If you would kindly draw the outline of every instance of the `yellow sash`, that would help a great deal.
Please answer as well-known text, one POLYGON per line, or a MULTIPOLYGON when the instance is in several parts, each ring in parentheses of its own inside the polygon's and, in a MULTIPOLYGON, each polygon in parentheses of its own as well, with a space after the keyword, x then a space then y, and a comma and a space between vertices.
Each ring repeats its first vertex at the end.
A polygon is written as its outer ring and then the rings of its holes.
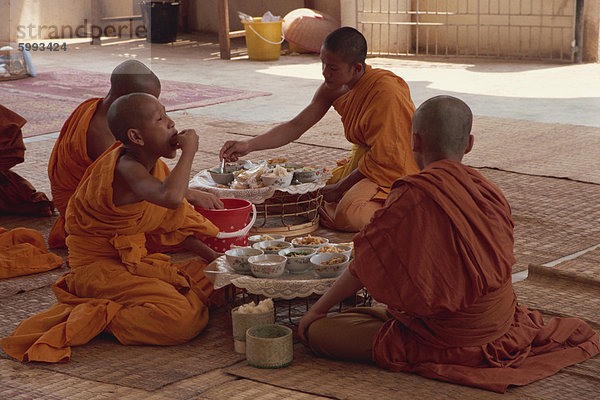
POLYGON ((357 144, 353 144, 353 146, 347 158, 348 162, 346 164, 338 166, 333 169, 331 178, 327 182, 327 184, 333 184, 338 182, 349 175, 353 171, 357 168, 360 160, 369 149, 367 146, 362 146, 357 144))

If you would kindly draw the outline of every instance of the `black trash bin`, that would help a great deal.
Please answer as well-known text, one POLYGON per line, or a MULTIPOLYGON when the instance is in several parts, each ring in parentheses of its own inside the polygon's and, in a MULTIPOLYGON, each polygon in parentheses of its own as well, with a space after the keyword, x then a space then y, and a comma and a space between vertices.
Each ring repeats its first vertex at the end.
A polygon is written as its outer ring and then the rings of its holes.
POLYGON ((162 1, 143 1, 141 5, 144 24, 147 30, 147 34, 146 41, 153 43, 166 43, 175 41, 177 35, 179 11, 180 2, 162 1))

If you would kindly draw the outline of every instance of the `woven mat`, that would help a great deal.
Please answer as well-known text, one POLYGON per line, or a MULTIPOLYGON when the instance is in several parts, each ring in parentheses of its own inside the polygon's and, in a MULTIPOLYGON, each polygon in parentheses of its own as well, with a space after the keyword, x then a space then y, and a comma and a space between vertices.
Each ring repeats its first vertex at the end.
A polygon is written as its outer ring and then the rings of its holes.
POLYGON ((598 380, 582 378, 574 373, 561 372, 553 376, 523 387, 512 387, 503 395, 478 389, 431 380, 413 374, 395 373, 380 369, 374 366, 329 360, 312 356, 307 349, 300 345, 295 348, 293 363, 289 367, 271 370, 256 369, 244 363, 225 369, 228 373, 241 377, 309 393, 341 399, 390 399, 402 397, 409 398, 458 399, 545 399, 592 398, 598 393, 598 380))
POLYGON ((143 398, 149 400, 163 400, 174 398, 161 394, 153 394, 142 390, 129 388, 123 386, 82 379, 78 377, 55 373, 11 360, 0 360, 0 398, 5 399, 75 399, 110 398, 128 399, 143 398))
POLYGON ((200 399, 212 400, 235 399, 260 400, 275 400, 279 399, 294 400, 326 399, 323 397, 287 389, 277 384, 266 384, 245 379, 240 379, 217 387, 202 393, 200 399))
POLYGON ((515 252, 517 263, 512 272, 524 271, 529 263, 543 264, 580 251, 600 243, 600 201, 600 186, 598 185, 547 177, 532 176, 489 169, 481 169, 480 172, 495 183, 503 192, 511 205, 515 226, 515 252))
MULTIPOLYGON (((550 316, 569 317, 581 318, 591 325, 595 330, 600 330, 600 281, 597 274, 590 279, 573 271, 564 270, 559 267, 546 267, 538 266, 531 264, 528 271, 528 278, 520 282, 516 282, 513 286, 519 302, 525 304, 530 308, 538 310, 550 316)), ((600 266, 596 265, 596 271, 600 266)))
MULTIPOLYGON (((85 379, 148 390, 154 390, 169 384, 217 369, 231 366, 244 358, 233 351, 233 340, 231 334, 231 318, 225 310, 212 311, 208 328, 194 340, 178 346, 122 346, 111 335, 103 334, 94 339, 86 345, 73 347, 71 361, 64 364, 53 364, 33 363, 41 368, 85 379)), ((49 308, 56 300, 50 288, 46 287, 0 300, 0 337, 8 336, 21 320, 49 308)), ((1 351, 0 356, 7 358, 5 353, 1 351)))
POLYGON ((600 146, 600 128, 574 125, 542 123, 509 119, 477 116, 474 121, 473 132, 475 139, 475 145, 473 151, 465 156, 464 163, 477 167, 491 167, 509 171, 546 176, 560 177, 600 184, 600 158, 597 153, 600 146))
POLYGON ((0 299, 6 298, 17 294, 50 286, 56 282, 61 276, 69 270, 64 264, 62 267, 49 271, 41 273, 22 276, 0 280, 0 299))
MULTIPOLYGON (((65 121, 73 110, 83 101, 92 97, 105 97, 110 87, 110 74, 81 71, 62 67, 49 69, 38 72, 37 78, 29 77, 25 79, 3 82, 0 86, 0 103, 24 117, 28 122, 23 129, 24 136, 28 137, 50 132, 59 131, 65 121)), ((261 96, 269 95, 269 93, 226 88, 215 86, 163 80, 160 100, 169 111, 200 107, 227 102, 261 96)))
POLYGON ((600 282, 600 247, 590 251, 571 260, 565 261, 553 267, 556 270, 571 275, 591 281, 600 282))

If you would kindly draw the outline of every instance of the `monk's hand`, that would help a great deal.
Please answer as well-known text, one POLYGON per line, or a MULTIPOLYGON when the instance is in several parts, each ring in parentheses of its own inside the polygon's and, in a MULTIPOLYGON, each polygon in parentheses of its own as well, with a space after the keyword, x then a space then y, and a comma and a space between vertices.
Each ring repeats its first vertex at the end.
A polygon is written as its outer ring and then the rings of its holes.
POLYGON ((303 316, 299 322, 298 327, 298 333, 299 337, 304 344, 308 346, 308 339, 306 335, 307 331, 311 324, 315 321, 326 317, 326 313, 323 313, 316 311, 313 308, 308 311, 303 316))
POLYGON ((211 253, 208 257, 207 255, 207 260, 209 263, 215 260, 219 257, 223 255, 224 255, 224 253, 220 253, 215 251, 211 249, 212 251, 212 255, 211 253))
POLYGON ((222 147, 220 151, 220 159, 225 158, 226 161, 231 162, 236 161, 250 152, 249 145, 248 141, 227 141, 222 147))
POLYGON ((189 188, 186 194, 186 198, 188 202, 195 206, 199 207, 203 209, 223 209, 224 205, 222 201, 214 194, 197 189, 189 188))
POLYGON ((343 194, 340 190, 337 184, 330 184, 323 187, 322 192, 323 196, 323 200, 329 202, 334 202, 338 201, 342 198, 343 194))
POLYGON ((189 152, 196 153, 198 149, 198 136, 195 131, 196 130, 190 129, 185 129, 177 134, 176 139, 177 137, 177 143, 180 148, 185 152, 189 152))

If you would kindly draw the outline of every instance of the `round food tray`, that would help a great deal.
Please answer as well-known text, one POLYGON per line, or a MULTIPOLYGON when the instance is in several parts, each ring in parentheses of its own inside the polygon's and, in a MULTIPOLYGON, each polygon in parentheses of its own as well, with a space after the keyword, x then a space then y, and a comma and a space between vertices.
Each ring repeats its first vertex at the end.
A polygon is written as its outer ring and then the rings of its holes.
POLYGON ((314 182, 295 184, 285 187, 264 187, 248 189, 234 189, 219 187, 211 178, 208 170, 202 170, 190 180, 190 187, 200 188, 215 194, 221 198, 236 198, 248 200, 256 205, 257 213, 257 219, 250 233, 280 233, 288 236, 303 235, 319 229, 319 218, 318 209, 321 205, 322 201, 321 189, 325 186, 328 175, 323 176, 314 182))
POLYGON ((288 300, 298 298, 303 298, 308 297, 313 294, 322 295, 331 287, 337 278, 319 278, 313 270, 303 274, 290 274, 286 271, 282 276, 273 279, 257 278, 250 275, 244 275, 236 273, 229 265, 226 260, 225 256, 221 256, 209 264, 204 270, 206 277, 213 283, 215 290, 231 284, 238 288, 245 289, 249 294, 260 295, 271 298, 288 300))

